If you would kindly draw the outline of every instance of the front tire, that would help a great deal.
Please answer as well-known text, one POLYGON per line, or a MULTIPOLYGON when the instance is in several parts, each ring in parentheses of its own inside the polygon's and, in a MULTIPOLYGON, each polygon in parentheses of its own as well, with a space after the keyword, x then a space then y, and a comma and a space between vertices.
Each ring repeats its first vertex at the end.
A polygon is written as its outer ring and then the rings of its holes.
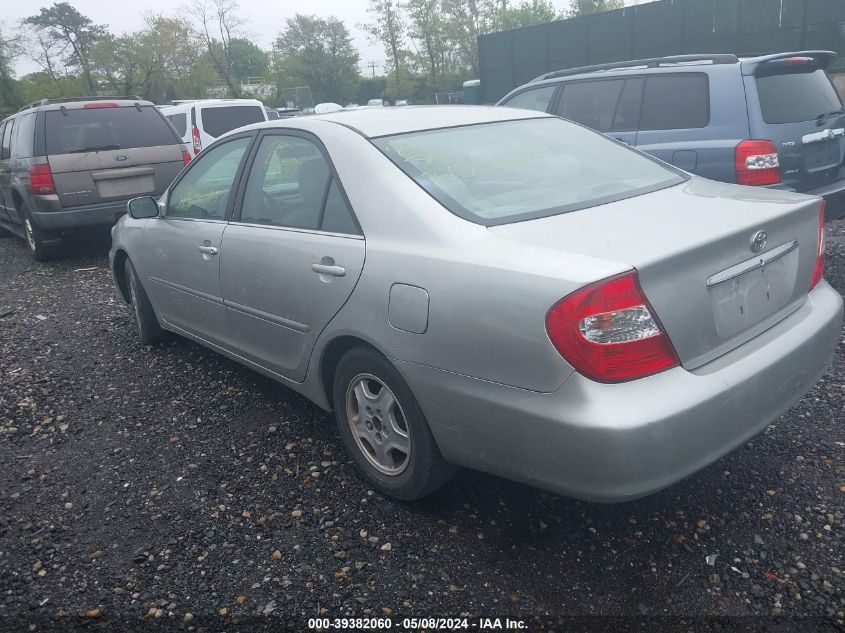
POLYGON ((444 460, 435 442, 423 413, 410 389, 396 369, 381 355, 373 350, 361 347, 352 349, 342 357, 336 370, 333 388, 333 399, 338 429, 348 452, 367 481, 384 494, 402 500, 411 501, 427 496, 441 487, 453 477, 456 469, 444 460))
POLYGON ((130 297, 131 305, 139 336, 143 344, 152 345, 164 339, 164 332, 159 323, 152 306, 131 261, 127 258, 125 262, 125 271, 130 297))

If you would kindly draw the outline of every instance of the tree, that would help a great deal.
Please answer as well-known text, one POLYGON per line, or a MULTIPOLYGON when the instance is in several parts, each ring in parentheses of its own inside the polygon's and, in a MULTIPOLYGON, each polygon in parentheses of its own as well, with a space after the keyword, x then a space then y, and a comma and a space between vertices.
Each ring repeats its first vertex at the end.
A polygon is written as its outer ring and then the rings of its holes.
POLYGON ((22 102, 17 83, 14 78, 13 65, 14 61, 18 54, 17 43, 15 40, 6 37, 4 33, 0 32, 0 113, 10 112, 20 106, 22 102))
POLYGON ((297 14, 292 18, 287 19, 285 29, 279 34, 274 47, 275 58, 274 62, 277 81, 279 87, 310 86, 315 102, 334 101, 340 103, 345 103, 355 98, 359 76, 358 67, 359 55, 353 44, 349 31, 341 21, 334 17, 322 18, 315 16, 297 14))
POLYGON ((230 45, 230 53, 232 60, 232 72, 240 81, 252 76, 264 76, 268 73, 269 67, 269 57, 267 53, 248 39, 242 38, 232 38, 230 45))
POLYGON ((499 19, 501 30, 525 27, 552 21, 564 17, 558 13, 550 0, 525 0, 510 8, 504 1, 499 19))
POLYGON ((570 6, 566 17, 575 17, 619 9, 624 7, 624 0, 570 0, 570 6))
POLYGON ((239 7, 237 0, 194 0, 190 10, 196 20, 194 33, 204 45, 209 59, 218 75, 226 84, 230 93, 235 97, 240 97, 240 86, 233 68, 234 61, 233 40, 237 40, 243 28, 244 20, 237 14, 239 7))
POLYGON ((410 23, 409 34, 424 61, 425 71, 431 86, 436 86, 439 77, 445 74, 448 70, 452 45, 448 37, 446 18, 442 10, 442 0, 407 0, 402 6, 407 13, 410 23))
POLYGON ((453 40, 460 58, 461 66, 471 71, 476 76, 478 72, 478 36, 487 33, 497 30, 500 0, 443 0, 443 6, 451 32, 450 36, 453 40))
POLYGON ((63 56, 65 65, 80 71, 84 80, 86 90, 91 94, 96 94, 97 88, 91 70, 91 52, 99 41, 107 35, 105 27, 94 24, 88 17, 81 14, 72 6, 66 2, 59 2, 48 8, 41 8, 39 14, 26 18, 25 22, 35 30, 40 43, 43 47, 50 74, 55 75, 52 66, 50 49, 54 50, 58 49, 63 56))
POLYGON ((387 65, 393 75, 397 87, 401 85, 402 65, 406 41, 406 26, 405 19, 396 0, 370 0, 370 6, 367 12, 374 16, 375 21, 361 26, 369 34, 372 41, 383 43, 387 54, 387 65))

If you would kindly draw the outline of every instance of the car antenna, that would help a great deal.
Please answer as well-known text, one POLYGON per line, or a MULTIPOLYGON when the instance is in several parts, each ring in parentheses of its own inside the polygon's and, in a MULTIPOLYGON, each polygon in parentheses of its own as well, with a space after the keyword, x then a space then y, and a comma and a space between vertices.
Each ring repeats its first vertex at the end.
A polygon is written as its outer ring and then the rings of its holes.
POLYGON ((61 105, 60 108, 60 110, 63 116, 68 116, 67 109, 65 105, 61 105))

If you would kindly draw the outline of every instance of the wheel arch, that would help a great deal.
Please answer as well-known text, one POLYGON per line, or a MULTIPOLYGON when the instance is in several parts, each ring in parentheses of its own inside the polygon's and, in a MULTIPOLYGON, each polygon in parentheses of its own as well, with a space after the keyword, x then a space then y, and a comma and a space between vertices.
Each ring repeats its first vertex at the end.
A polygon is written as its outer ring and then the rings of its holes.
POLYGON ((125 263, 128 259, 128 255, 124 249, 118 249, 115 253, 112 264, 112 272, 119 292, 125 303, 130 304, 131 302, 128 285, 128 281, 126 277, 125 263))
POLYGON ((358 336, 350 334, 342 334, 327 342, 321 351, 319 363, 319 385, 321 392, 329 406, 329 410, 333 410, 334 406, 333 399, 333 386, 335 373, 340 359, 350 350, 356 347, 363 347, 374 351, 390 360, 388 356, 374 344, 358 336))

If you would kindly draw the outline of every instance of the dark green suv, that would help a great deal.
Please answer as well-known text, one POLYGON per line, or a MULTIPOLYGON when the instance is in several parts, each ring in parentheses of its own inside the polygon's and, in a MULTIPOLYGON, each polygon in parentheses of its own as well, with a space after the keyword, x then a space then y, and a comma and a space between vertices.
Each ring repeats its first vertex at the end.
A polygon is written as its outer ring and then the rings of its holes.
POLYGON ((15 234, 25 239, 34 258, 38 260, 46 259, 69 231, 111 225, 126 211, 126 201, 137 196, 161 194, 191 158, 172 126, 152 103, 133 97, 83 98, 69 100, 35 102, 0 122, 0 231, 15 234))

